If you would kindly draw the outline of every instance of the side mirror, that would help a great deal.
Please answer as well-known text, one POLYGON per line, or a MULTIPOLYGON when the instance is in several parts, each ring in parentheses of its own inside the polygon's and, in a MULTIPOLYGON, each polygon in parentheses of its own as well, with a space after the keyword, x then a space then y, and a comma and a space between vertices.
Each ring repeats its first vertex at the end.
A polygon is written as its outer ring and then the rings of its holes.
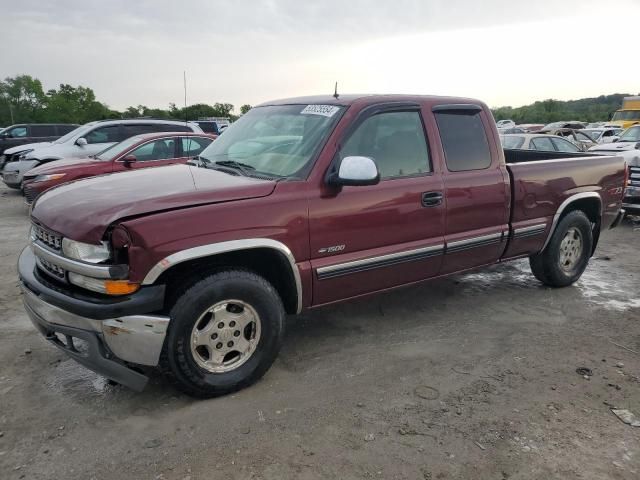
POLYGON ((138 162, 136 156, 132 154, 127 154, 122 160, 122 161, 126 167, 130 167, 132 163, 138 162))
POLYGON ((614 143, 619 141, 619 137, 614 137, 612 140, 613 144, 614 143))
POLYGON ((88 144, 87 140, 83 137, 76 139, 76 145, 83 147, 87 145, 88 144))
POLYGON ((0 138, 4 139, 9 138, 10 138, 13 136, 8 132, 4 133, 3 132, 0 136, 0 138))
POLYGON ((349 156, 342 159, 339 166, 338 172, 331 175, 328 182, 333 185, 350 186, 364 186, 377 184, 380 180, 380 175, 376 164, 374 160, 368 157, 360 156, 349 156))

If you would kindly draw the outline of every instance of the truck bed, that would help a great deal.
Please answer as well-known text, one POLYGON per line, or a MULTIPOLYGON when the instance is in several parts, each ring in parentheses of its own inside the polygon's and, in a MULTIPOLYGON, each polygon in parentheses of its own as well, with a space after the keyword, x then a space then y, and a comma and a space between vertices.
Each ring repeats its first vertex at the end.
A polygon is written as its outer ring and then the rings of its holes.
POLYGON ((622 157, 585 154, 572 154, 557 152, 544 152, 524 150, 504 150, 510 180, 512 205, 510 222, 513 230, 531 228, 544 225, 545 235, 513 242, 505 253, 505 258, 519 255, 525 251, 542 247, 554 223, 554 217, 565 200, 577 194, 594 203, 594 208, 601 209, 602 219, 602 229, 608 228, 615 219, 620 207, 620 189, 624 182, 626 165, 622 157))

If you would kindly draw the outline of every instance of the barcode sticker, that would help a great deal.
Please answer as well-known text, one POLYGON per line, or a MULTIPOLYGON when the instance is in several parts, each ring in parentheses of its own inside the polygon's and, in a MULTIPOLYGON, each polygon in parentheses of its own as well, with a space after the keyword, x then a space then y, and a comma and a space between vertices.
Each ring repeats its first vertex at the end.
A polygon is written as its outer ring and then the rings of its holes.
POLYGON ((304 114, 319 115, 327 117, 331 117, 339 111, 339 107, 331 105, 308 105, 299 113, 304 114))

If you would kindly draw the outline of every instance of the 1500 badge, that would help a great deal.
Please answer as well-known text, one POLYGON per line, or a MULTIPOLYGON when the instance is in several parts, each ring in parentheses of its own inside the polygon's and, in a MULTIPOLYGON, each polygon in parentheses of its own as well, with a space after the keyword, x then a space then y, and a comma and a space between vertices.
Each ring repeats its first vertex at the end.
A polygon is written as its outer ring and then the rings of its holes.
POLYGON ((325 247, 318 250, 319 253, 336 253, 344 250, 345 249, 345 245, 337 245, 335 246, 325 247))

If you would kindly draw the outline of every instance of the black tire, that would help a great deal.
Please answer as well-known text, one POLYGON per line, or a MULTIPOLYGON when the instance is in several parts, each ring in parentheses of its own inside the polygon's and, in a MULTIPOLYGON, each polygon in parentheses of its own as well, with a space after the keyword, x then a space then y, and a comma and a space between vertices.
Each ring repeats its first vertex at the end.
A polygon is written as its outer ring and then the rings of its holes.
POLYGON ((536 255, 530 257, 530 267, 535 277, 546 285, 553 287, 563 287, 571 285, 578 280, 586 268, 592 253, 593 241, 593 235, 591 223, 585 213, 578 209, 569 213, 560 220, 548 244, 543 251, 536 255), (580 238, 581 248, 574 261, 563 266, 561 260, 561 244, 570 231, 580 238))
POLYGON ((170 381, 181 391, 191 396, 205 398, 218 396, 233 392, 251 385, 263 376, 275 360, 283 342, 285 326, 285 311, 280 296, 272 285, 263 278, 252 272, 244 270, 228 270, 213 274, 197 282, 178 298, 170 312, 170 323, 161 362, 161 368, 170 381), (260 336, 253 352, 246 361, 231 371, 212 373, 199 365, 191 349, 191 340, 194 327, 204 313, 213 305, 231 299, 241 301, 253 308, 260 321, 260 336))

